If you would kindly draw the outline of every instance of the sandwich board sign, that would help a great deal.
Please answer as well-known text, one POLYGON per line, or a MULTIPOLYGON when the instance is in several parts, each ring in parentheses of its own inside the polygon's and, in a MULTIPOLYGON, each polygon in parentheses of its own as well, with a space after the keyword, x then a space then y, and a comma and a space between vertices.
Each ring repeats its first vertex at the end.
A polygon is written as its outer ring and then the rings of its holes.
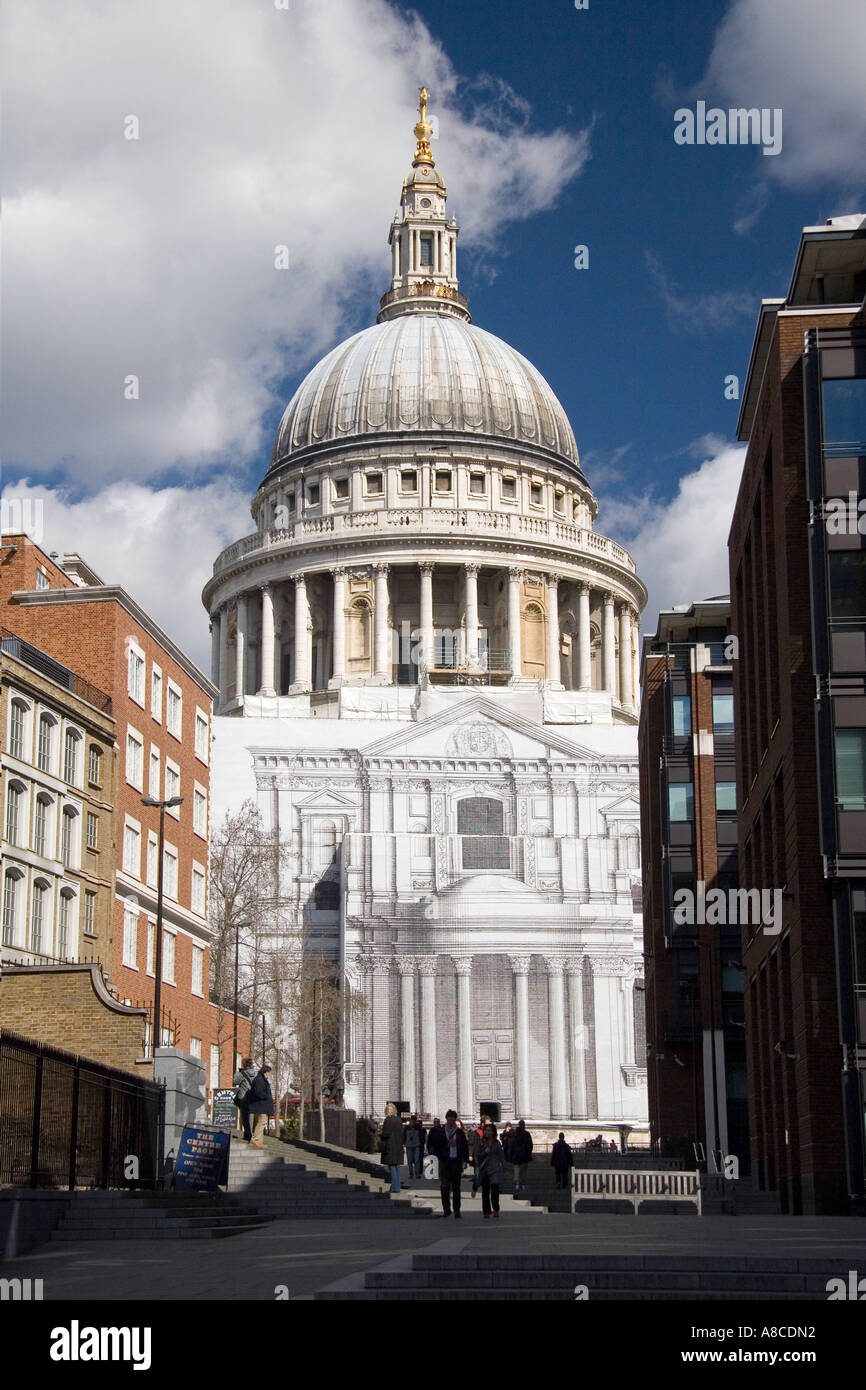
POLYGON ((184 1127, 175 1163, 173 1184, 176 1190, 216 1191, 219 1185, 227 1185, 230 1135, 226 1132, 194 1127, 184 1127))

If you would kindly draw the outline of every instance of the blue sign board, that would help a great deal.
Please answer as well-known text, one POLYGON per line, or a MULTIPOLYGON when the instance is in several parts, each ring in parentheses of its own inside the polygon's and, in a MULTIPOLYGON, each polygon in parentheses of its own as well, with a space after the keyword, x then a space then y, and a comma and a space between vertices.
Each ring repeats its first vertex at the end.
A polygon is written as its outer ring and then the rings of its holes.
POLYGON ((228 1133, 193 1127, 184 1127, 175 1163, 174 1178, 174 1188, 180 1190, 217 1191, 219 1185, 227 1185, 230 1137, 228 1133))

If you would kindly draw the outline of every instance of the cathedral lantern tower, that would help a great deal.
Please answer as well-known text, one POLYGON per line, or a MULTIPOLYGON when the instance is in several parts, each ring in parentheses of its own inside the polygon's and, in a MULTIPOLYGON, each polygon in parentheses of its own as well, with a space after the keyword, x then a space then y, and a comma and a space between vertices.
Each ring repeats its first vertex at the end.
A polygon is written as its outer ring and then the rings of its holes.
POLYGON ((215 816, 254 796, 289 857, 280 910, 313 948, 330 956, 348 994, 364 1000, 364 1010, 348 1014, 342 1046, 347 1103, 368 1114, 398 1095, 430 1114, 454 1104, 469 1119, 479 1100, 501 1100, 503 1113, 582 1134, 646 1128, 641 921, 632 896, 639 879, 637 772, 637 622, 647 596, 628 551, 593 529, 598 509, 567 415, 549 384, 520 352, 474 323, 457 278, 457 223, 447 212, 445 182, 432 156, 426 89, 421 90, 414 156, 389 233, 392 275, 375 322, 332 349, 306 376, 285 410, 252 509, 255 530, 219 554, 202 597, 211 621, 215 704, 215 816))

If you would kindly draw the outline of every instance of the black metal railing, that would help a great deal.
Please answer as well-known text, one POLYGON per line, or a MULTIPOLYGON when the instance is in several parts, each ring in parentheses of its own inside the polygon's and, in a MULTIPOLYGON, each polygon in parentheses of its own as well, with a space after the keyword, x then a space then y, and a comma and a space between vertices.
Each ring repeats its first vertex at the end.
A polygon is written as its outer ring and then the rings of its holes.
POLYGON ((154 1188, 162 1184, 161 1155, 165 1104, 163 1087, 153 1082, 6 1032, 0 1036, 0 1184, 33 1188, 123 1188, 133 1186, 154 1188))
POLYGON ((22 638, 0 627, 0 648, 4 654, 8 654, 56 683, 106 714, 112 714, 112 701, 110 696, 70 670, 49 655, 22 638))

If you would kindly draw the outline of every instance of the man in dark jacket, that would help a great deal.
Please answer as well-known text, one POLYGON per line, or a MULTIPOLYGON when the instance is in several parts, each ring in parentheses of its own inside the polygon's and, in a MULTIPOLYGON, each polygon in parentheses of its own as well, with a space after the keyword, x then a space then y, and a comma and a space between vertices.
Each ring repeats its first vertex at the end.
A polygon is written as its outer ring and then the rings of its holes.
POLYGON ((274 1099, 268 1078, 272 1068, 268 1065, 263 1065, 252 1084, 248 1094, 248 1112, 252 1119, 252 1135, 249 1146, 262 1149, 265 1147, 260 1138, 264 1131, 266 1117, 275 1114, 274 1099))
POLYGON ((573 1155, 570 1145, 566 1142, 564 1133, 560 1132, 556 1143, 552 1146, 551 1159, 551 1165, 555 1168, 556 1184, 557 1188, 567 1188, 569 1184, 569 1171, 573 1164, 573 1155))
POLYGON ((446 1126, 439 1131, 431 1130, 427 1148, 439 1158, 440 1190, 444 1217, 451 1216, 452 1204, 455 1219, 461 1219, 461 1180, 464 1167, 469 1160, 469 1147, 465 1131, 458 1125, 456 1111, 450 1109, 446 1114, 446 1126), (433 1148, 434 1132, 436 1136, 436 1149, 433 1148))
POLYGON ((511 1147, 511 1160, 515 1168, 514 1189, 515 1196, 525 1187, 527 1168, 532 1157, 533 1141, 530 1133, 525 1126, 525 1121, 520 1119, 514 1134, 511 1147))
POLYGON ((401 1169, 404 1153, 404 1134, 403 1125, 399 1117, 396 1105, 390 1101, 386 1106, 386 1115, 382 1127, 380 1142, 381 1162, 390 1169, 391 1193, 399 1193, 401 1189, 401 1169))
POLYGON ((248 1106, 250 1090, 257 1074, 253 1059, 249 1056, 242 1059, 242 1067, 235 1073, 232 1085, 236 1088, 234 1102, 238 1109, 240 1118, 243 1128, 243 1137, 248 1143, 251 1138, 250 1120, 248 1106))

